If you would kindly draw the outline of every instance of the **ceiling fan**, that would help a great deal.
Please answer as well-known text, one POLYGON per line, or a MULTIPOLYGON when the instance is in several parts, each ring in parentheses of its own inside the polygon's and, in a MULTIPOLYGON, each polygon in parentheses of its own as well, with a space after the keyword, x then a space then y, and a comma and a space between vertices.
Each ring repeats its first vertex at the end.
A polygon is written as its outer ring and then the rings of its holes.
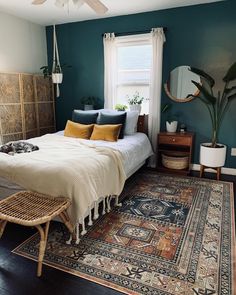
MULTIPOLYGON (((80 7, 85 3, 91 7, 97 14, 105 14, 108 10, 108 8, 99 0, 72 0, 74 4, 75 5, 79 8, 80 7)), ((70 0, 56 0, 55 3, 55 4, 57 7, 62 8, 67 4, 68 4, 70 0)), ((33 0, 32 4, 35 5, 40 5, 46 2, 48 0, 33 0)))

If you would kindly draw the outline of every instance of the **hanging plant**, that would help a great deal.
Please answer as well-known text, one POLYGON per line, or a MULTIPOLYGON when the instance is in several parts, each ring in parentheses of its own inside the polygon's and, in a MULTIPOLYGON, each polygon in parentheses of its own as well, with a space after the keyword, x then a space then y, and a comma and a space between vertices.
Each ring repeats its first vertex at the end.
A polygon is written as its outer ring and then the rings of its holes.
POLYGON ((65 64, 62 65, 60 64, 58 47, 56 33, 56 29, 54 24, 53 29, 53 59, 52 70, 50 71, 48 66, 43 66, 39 69, 43 71, 43 74, 45 78, 50 76, 52 77, 52 81, 55 85, 56 83, 56 96, 59 97, 60 95, 59 84, 61 84, 63 80, 63 73, 62 68, 69 67, 71 67, 69 65, 65 64))
POLYGON ((59 73, 63 74, 63 71, 62 70, 66 68, 71 68, 71 66, 66 64, 61 65, 60 67, 58 66, 55 67, 55 72, 51 72, 49 69, 49 66, 43 66, 39 69, 43 71, 42 72, 44 76, 45 77, 43 78, 52 77, 53 74, 61 74, 59 73))

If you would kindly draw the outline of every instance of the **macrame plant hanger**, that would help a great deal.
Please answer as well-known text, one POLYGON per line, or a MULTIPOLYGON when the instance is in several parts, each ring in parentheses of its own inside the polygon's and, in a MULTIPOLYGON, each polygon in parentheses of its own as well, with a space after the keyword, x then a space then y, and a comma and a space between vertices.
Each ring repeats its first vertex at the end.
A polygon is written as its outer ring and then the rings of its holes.
MULTIPOLYGON (((53 57, 52 74, 53 77, 53 74, 61 74, 62 76, 62 71, 60 63, 58 47, 57 41, 56 30, 55 25, 53 25, 53 57)), ((60 82, 52 80, 54 81, 52 82, 56 84, 56 97, 58 97, 60 96, 60 92, 59 83, 62 83, 60 82)))

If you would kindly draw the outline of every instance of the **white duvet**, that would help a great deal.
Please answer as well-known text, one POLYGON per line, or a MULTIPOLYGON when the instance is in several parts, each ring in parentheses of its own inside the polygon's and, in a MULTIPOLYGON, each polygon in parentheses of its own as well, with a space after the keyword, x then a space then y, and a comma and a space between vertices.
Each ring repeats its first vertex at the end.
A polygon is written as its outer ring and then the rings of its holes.
POLYGON ((29 142, 39 146, 39 151, 35 151, 31 153, 17 154, 13 156, 1 153, 0 156, 0 176, 5 178, 27 189, 54 196, 68 196, 72 201, 72 205, 69 213, 74 223, 83 219, 94 206, 95 202, 103 196, 112 195, 119 195, 123 188, 126 179, 126 175, 123 166, 124 161, 120 152, 116 149, 99 146, 87 141, 61 136, 57 134, 48 134, 41 137, 31 139, 29 142))
MULTIPOLYGON (((148 158, 153 155, 152 147, 148 138, 146 134, 138 132, 131 135, 125 135, 123 139, 119 139, 117 142, 113 142, 98 140, 81 140, 85 143, 93 144, 97 146, 105 147, 109 147, 116 150, 120 151, 122 155, 122 159, 125 172, 128 177, 132 175, 140 166, 148 158)), ((56 133, 64 137, 64 131, 60 131, 56 133)))

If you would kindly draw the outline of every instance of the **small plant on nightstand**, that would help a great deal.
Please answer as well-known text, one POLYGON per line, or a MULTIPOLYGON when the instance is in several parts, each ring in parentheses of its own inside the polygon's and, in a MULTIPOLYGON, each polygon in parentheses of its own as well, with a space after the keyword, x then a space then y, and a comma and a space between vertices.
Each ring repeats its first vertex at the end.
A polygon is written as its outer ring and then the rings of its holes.
POLYGON ((168 103, 164 105, 161 110, 162 113, 167 113, 166 127, 166 131, 169 132, 173 133, 176 132, 178 124, 178 122, 176 118, 176 116, 171 114, 172 104, 168 104, 168 103))

